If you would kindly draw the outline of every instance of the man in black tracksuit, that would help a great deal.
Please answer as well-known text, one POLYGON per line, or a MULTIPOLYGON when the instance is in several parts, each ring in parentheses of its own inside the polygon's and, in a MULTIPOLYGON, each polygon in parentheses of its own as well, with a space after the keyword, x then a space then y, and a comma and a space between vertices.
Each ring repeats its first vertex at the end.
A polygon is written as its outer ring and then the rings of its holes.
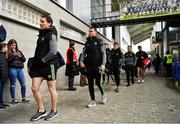
POLYGON ((91 103, 86 107, 94 107, 96 106, 94 90, 94 80, 95 78, 95 82, 99 89, 101 93, 102 99, 102 103, 104 104, 107 100, 107 98, 103 87, 101 83, 101 70, 103 71, 105 70, 106 58, 106 53, 104 45, 102 39, 98 38, 97 36, 97 32, 96 28, 92 27, 90 27, 89 32, 89 37, 87 38, 87 42, 85 43, 85 47, 83 50, 80 60, 80 65, 82 68, 86 68, 87 72, 87 76, 88 80, 89 90, 91 98, 91 103))
POLYGON ((131 76, 131 81, 133 85, 134 83, 134 70, 135 66, 136 56, 132 51, 132 46, 128 46, 128 52, 126 52, 124 56, 125 56, 125 68, 127 80, 127 84, 128 82, 127 86, 130 86, 130 78, 131 76))
POLYGON ((111 52, 111 64, 112 70, 115 78, 116 86, 118 87, 115 88, 115 92, 119 92, 120 78, 120 72, 121 60, 123 59, 123 55, 120 49, 119 44, 118 42, 114 42, 114 47, 111 52))

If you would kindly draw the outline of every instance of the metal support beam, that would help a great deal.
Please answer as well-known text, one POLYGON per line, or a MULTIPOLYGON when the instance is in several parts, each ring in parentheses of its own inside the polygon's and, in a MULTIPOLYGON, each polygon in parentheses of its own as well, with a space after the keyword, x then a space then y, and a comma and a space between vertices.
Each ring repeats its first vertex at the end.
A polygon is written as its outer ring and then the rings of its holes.
POLYGON ((130 39, 133 39, 131 40, 136 39, 142 39, 140 38, 145 37, 149 36, 150 37, 151 36, 151 32, 145 32, 145 33, 138 35, 130 39))
POLYGON ((145 32, 151 32, 153 29, 153 27, 152 27, 146 26, 148 27, 145 27, 136 31, 132 33, 130 33, 131 38, 132 37, 135 37, 136 35, 140 35, 144 33, 145 32))
POLYGON ((139 39, 139 38, 133 40, 134 44, 140 43, 141 42, 151 37, 149 36, 145 36, 147 37, 143 37, 139 39))

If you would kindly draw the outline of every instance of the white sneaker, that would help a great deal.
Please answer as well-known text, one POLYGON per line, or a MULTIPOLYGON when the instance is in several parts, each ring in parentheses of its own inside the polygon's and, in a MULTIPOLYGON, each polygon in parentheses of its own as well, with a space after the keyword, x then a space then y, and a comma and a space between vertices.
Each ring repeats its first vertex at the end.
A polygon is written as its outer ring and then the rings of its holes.
POLYGON ((138 83, 142 82, 140 81, 142 80, 138 80, 138 83))
POLYGON ((144 83, 144 80, 141 80, 142 83, 144 83))
POLYGON ((91 103, 87 105, 88 108, 95 107, 96 106, 96 102, 95 101, 91 101, 91 103))
POLYGON ((103 96, 102 94, 102 102, 104 105, 107 101, 107 97, 106 92, 103 96))

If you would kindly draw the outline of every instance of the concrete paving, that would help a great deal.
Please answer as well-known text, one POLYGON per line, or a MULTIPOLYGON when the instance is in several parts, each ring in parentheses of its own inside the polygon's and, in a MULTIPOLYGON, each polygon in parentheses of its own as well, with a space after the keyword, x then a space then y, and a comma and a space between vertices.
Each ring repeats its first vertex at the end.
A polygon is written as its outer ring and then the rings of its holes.
MULTIPOLYGON (((29 103, 19 103, 15 105, 12 105, 6 109, 0 111, 0 123, 75 123, 79 124, 89 123, 93 124, 96 123, 114 123, 112 124, 121 123, 180 123, 180 92, 170 87, 171 81, 157 76, 151 75, 147 75, 143 84, 136 84, 126 87, 126 81, 124 80, 125 76, 122 76, 121 84, 119 93, 114 93, 115 84, 111 81, 109 85, 106 86, 106 90, 108 99, 108 102, 104 105, 101 104, 100 93, 96 87, 96 94, 97 106, 93 108, 86 108, 86 106, 90 100, 89 96, 88 87, 83 87, 77 86, 77 91, 69 91, 62 89, 58 89, 58 108, 59 116, 50 121, 45 121, 42 119, 38 121, 34 122, 29 121, 32 115, 36 113, 36 105, 32 96, 28 98, 32 101, 29 103)), ((45 104, 48 111, 50 110, 50 96, 48 91, 43 94, 45 104)))

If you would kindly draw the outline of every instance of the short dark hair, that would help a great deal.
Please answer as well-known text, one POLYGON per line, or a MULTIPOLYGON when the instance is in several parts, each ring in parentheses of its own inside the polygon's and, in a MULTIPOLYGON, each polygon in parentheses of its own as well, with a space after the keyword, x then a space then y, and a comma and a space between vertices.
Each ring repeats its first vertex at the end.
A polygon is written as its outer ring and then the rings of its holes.
POLYGON ((90 29, 94 29, 94 31, 96 31, 97 33, 97 31, 96 27, 92 26, 88 28, 90 29))
POLYGON ((71 47, 75 45, 75 42, 74 41, 70 41, 69 43, 69 47, 71 47))
POLYGON ((117 42, 112 43, 115 45, 115 44, 119 45, 119 43, 117 42))
POLYGON ((51 17, 49 16, 51 15, 42 15, 41 18, 46 18, 46 20, 49 24, 50 22, 52 27, 53 24, 53 21, 51 17))
POLYGON ((132 48, 132 46, 130 45, 128 45, 128 48, 132 48))
POLYGON ((142 48, 142 46, 138 46, 138 50, 140 48, 142 48))
POLYGON ((0 50, 1 50, 6 46, 8 45, 5 43, 0 43, 0 50))
POLYGON ((170 54, 170 51, 168 50, 167 49, 166 54, 170 54))

